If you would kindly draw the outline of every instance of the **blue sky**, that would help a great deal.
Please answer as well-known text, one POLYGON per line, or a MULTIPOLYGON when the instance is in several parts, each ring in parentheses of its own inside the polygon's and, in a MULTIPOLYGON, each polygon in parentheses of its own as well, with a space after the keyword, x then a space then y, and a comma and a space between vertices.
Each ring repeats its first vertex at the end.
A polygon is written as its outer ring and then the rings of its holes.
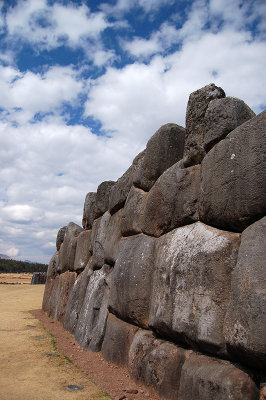
POLYGON ((55 240, 58 229, 71 221, 81 224, 83 205, 86 192, 94 191, 103 180, 116 180, 123 173, 151 136, 163 123, 172 122, 184 126, 186 107, 189 93, 211 82, 223 88, 227 95, 242 98, 257 114, 266 108, 266 4, 264 0, 197 0, 193 1, 149 0, 76 1, 64 0, 0 0, 0 224, 0 252, 16 258, 42 262, 48 262, 55 250, 55 240))

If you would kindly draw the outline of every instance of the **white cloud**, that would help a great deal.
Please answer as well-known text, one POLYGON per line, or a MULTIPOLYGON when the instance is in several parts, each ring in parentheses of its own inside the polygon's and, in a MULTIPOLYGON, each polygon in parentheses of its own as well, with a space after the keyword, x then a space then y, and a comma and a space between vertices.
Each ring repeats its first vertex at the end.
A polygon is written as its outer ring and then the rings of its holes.
POLYGON ((19 222, 23 222, 27 223, 39 217, 40 213, 36 208, 31 206, 27 204, 14 204, 16 205, 5 206, 2 211, 3 213, 9 221, 19 222))
POLYGON ((60 45, 65 41, 70 47, 84 46, 83 39, 89 38, 94 39, 98 38, 101 32, 111 25, 107 22, 103 12, 91 13, 89 8, 84 3, 80 6, 76 6, 72 3, 68 5, 63 5, 56 3, 52 5, 48 5, 46 0, 20 0, 16 6, 10 9, 7 15, 6 20, 9 35, 33 44, 41 49, 51 49, 60 45))
POLYGON ((49 68, 44 74, 29 71, 22 73, 11 67, 0 66, 0 88, 2 95, 0 101, 0 107, 9 111, 9 119, 14 120, 20 123, 24 123, 33 118, 36 113, 54 112, 61 107, 64 102, 72 102, 76 99, 78 95, 83 89, 83 84, 81 80, 78 80, 77 73, 73 70, 71 66, 67 67, 54 66, 49 68))
POLYGON ((10 247, 12 248, 7 249, 5 253, 7 256, 12 257, 12 258, 17 256, 19 253, 19 249, 18 249, 14 247, 10 247))

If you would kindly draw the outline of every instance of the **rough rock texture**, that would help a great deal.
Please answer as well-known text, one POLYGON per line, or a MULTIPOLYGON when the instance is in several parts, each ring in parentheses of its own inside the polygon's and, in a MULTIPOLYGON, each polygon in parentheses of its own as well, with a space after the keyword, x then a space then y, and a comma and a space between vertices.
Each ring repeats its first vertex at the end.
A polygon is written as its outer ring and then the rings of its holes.
POLYGON ((83 230, 83 229, 76 224, 72 222, 70 222, 67 227, 64 240, 61 246, 60 251, 58 269, 59 272, 64 272, 68 270, 73 270, 74 268, 75 255, 76 253, 77 239, 79 235, 83 230))
POLYGON ((258 389, 249 375, 229 362, 216 359, 193 353, 192 353, 185 362, 182 369, 178 396, 178 400, 218 400, 258 400, 258 389))
POLYGON ((104 336, 106 321, 108 314, 107 305, 108 307, 108 289, 105 281, 105 277, 110 270, 104 267, 100 270, 94 271, 90 277, 82 307, 80 311, 77 324, 75 330, 75 338, 81 346, 93 351, 100 351, 104 336))
POLYGON ((32 276, 31 283, 31 285, 40 284, 44 284, 46 283, 47 273, 45 272, 34 272, 32 276))
POLYGON ((107 322, 106 331, 102 347, 102 352, 104 359, 108 362, 112 362, 121 366, 128 366, 129 350, 135 335, 138 329, 138 327, 127 323, 117 318, 109 312, 109 314, 107 322))
POLYGON ((64 317, 63 324, 64 328, 73 333, 75 330, 78 320, 80 311, 82 307, 84 300, 89 280, 93 272, 89 263, 84 270, 77 278, 75 281, 69 297, 65 311, 65 315, 64 317))
POLYGON ((217 230, 198 222, 191 225, 177 229, 162 236, 156 243, 155 258, 155 270, 149 320, 149 325, 163 336, 175 339, 193 346, 197 345, 200 350, 215 353, 225 353, 225 341, 223 335, 223 322, 230 296, 228 288, 231 282, 231 274, 236 262, 240 235, 217 230))
POLYGON ((91 230, 86 230, 81 232, 77 238, 77 242, 75 255, 74 264, 74 270, 77 271, 84 270, 91 256, 91 250, 90 252, 91 244, 91 230))
POLYGON ((144 212, 145 202, 147 195, 147 193, 140 189, 136 188, 133 186, 130 191, 127 198, 123 211, 122 215, 121 228, 122 235, 125 236, 134 235, 142 232, 142 227, 144 212))
POLYGON ((200 211, 200 220, 208 224, 224 229, 235 231, 241 231, 256 220, 264 216, 266 212, 266 168, 262 166, 265 164, 266 142, 266 110, 264 112, 255 117, 243 124, 232 132, 223 140, 216 145, 206 156, 202 164, 200 211))
POLYGON ((63 226, 65 227, 60 228, 57 235, 56 242, 56 250, 59 251, 62 243, 63 243, 67 226, 63 226))
POLYGON ((114 181, 103 181, 98 187, 96 195, 94 211, 94 219, 98 218, 104 214, 108 209, 109 205, 109 201, 110 191, 112 187, 115 183, 114 181))
POLYGON ((179 398, 178 394, 180 377, 183 364, 189 351, 180 348, 171 343, 156 339, 150 331, 137 331, 130 349, 129 356, 129 370, 136 381, 142 382, 146 385, 156 390, 162 398, 173 400, 179 398))
POLYGON ((83 214, 82 225, 84 229, 91 229, 92 227, 93 222, 95 218, 95 207, 96 197, 96 193, 92 192, 90 192, 86 195, 85 199, 83 211, 83 214))
POLYGON ((266 243, 266 216, 249 227, 243 232, 239 252, 237 264, 233 272, 231 292, 231 301, 226 315, 225 326, 225 334, 229 352, 237 358, 241 358, 242 361, 253 367, 266 370, 266 282, 265 277, 266 243))
POLYGON ((223 90, 213 84, 210 84, 190 94, 186 114, 186 132, 184 152, 185 163, 187 167, 188 166, 198 164, 201 162, 205 154, 205 151, 203 147, 203 139, 205 131, 205 124, 204 117, 209 104, 212 100, 217 99, 224 98, 225 94, 223 90))
POLYGON ((121 208, 122 208, 125 203, 128 194, 130 190, 133 183, 133 166, 130 166, 128 170, 122 175, 112 187, 110 190, 109 205, 109 210, 112 214, 119 210, 121 208))
POLYGON ((183 158, 185 130, 183 127, 170 123, 162 126, 150 139, 147 144, 145 153, 139 164, 138 168, 136 168, 133 179, 135 186, 136 186, 146 191, 149 191, 159 176, 167 169, 175 163, 183 158))
POLYGON ((110 301, 109 305, 110 311, 124 320, 143 327, 147 327, 151 286, 151 276, 153 268, 154 244, 155 239, 141 234, 127 238, 121 240, 119 255, 114 268, 111 278, 110 297, 110 301))
POLYGON ((74 284, 76 277, 77 276, 75 272, 71 272, 67 271, 59 276, 59 280, 56 294, 55 295, 55 300, 56 304, 53 316, 54 319, 61 321, 63 321, 67 304, 72 287, 74 284))
POLYGON ((148 194, 146 199, 142 230, 146 234, 157 237, 177 227, 189 224, 198 221, 198 199, 200 191, 200 165, 194 166, 189 168, 185 168, 181 160, 164 172, 156 182, 148 194))
POLYGON ((235 98, 229 97, 211 100, 204 116, 204 123, 205 127, 203 139, 203 146, 206 152, 210 150, 213 146, 215 144, 225 137, 229 133, 242 124, 256 115, 242 100, 235 98))
MULTIPOLYGON (((265 245, 266 175, 265 162, 266 111, 256 116, 242 100, 226 97, 222 89, 210 84, 190 95, 186 118, 185 157, 183 153, 185 129, 173 124, 162 126, 149 141, 145 150, 137 155, 129 169, 115 182, 102 182, 95 193, 87 194, 84 207, 83 229, 72 223, 58 231, 57 250, 49 263, 42 308, 52 317, 62 321, 65 328, 74 333, 79 344, 90 351, 101 351, 107 361, 126 367, 137 382, 146 384, 155 395, 165 399, 192 400, 259 400, 265 398, 266 336, 265 245)), ((123 397, 132 398, 129 392, 123 397)), ((141 398, 140 391, 136 397, 141 398)))

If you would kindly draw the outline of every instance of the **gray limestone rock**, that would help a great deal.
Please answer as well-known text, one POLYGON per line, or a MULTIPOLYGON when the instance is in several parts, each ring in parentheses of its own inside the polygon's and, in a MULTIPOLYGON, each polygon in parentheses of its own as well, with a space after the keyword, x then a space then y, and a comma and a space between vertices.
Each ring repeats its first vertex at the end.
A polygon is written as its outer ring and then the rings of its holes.
POLYGON ((177 227, 189 224, 198 221, 198 201, 200 190, 200 165, 195 166, 188 168, 184 168, 182 160, 164 172, 156 182, 150 191, 147 196, 142 229, 143 232, 149 235, 157 237, 177 227))
POLYGON ((56 243, 56 247, 57 251, 59 251, 62 243, 63 243, 67 226, 63 226, 65 227, 60 228, 57 235, 56 243))
POLYGON ((33 272, 32 278, 31 281, 31 285, 40 284, 44 284, 46 283, 47 273, 45 272, 33 272))
POLYGON ((90 277, 82 307, 80 311, 77 324, 75 330, 75 338, 81 346, 91 351, 99 351, 103 341, 108 313, 108 303, 109 291, 105 282, 105 278, 109 271, 105 266, 100 270, 94 271, 90 277))
POLYGON ((149 326, 161 335, 181 342, 204 351, 216 354, 222 354, 226 353, 223 331, 224 318, 230 297, 231 274, 236 262, 240 238, 239 234, 221 231, 198 222, 191 225, 176 229, 164 235, 157 240, 155 252, 155 272, 153 278, 153 286, 149 319, 149 326))
POLYGON ((118 210, 115 214, 111 215, 111 216, 106 227, 106 233, 104 242, 103 246, 104 252, 104 261, 106 264, 113 265, 115 262, 118 256, 119 247, 120 243, 121 235, 121 222, 123 210, 118 210))
POLYGON ((61 246, 59 254, 59 258, 58 271, 60 272, 64 272, 68 270, 73 270, 74 268, 75 255, 76 253, 77 239, 79 235, 83 230, 81 227, 76 224, 72 222, 70 222, 67 227, 64 240, 61 246))
POLYGON ((217 99, 224 98, 225 94, 222 88, 216 86, 212 83, 190 94, 189 99, 187 106, 186 117, 186 132, 184 152, 184 157, 185 165, 188 166, 199 164, 202 160, 205 154, 205 151, 203 147, 203 139, 205 132, 205 124, 204 117, 209 104, 212 100, 217 99))
POLYGON ((86 266, 91 256, 91 250, 90 252, 91 246, 91 230, 86 230, 81 232, 77 238, 77 244, 74 263, 74 270, 76 271, 83 270, 86 266))
POLYGON ((59 301, 59 299, 60 291, 58 290, 59 282, 59 275, 56 275, 55 279, 49 278, 46 283, 45 292, 47 288, 46 300, 47 298, 47 300, 45 304, 43 304, 43 308, 47 313, 49 317, 55 318, 56 314, 56 306, 59 301))
POLYGON ((153 270, 154 243, 156 239, 140 234, 123 239, 121 241, 119 253, 111 278, 110 299, 109 307, 111 312, 124 320, 138 325, 142 327, 147 327, 147 323, 152 280, 151 277, 153 270))
POLYGON ((115 183, 114 181, 104 181, 99 185, 97 190, 95 203, 94 214, 95 219, 98 218, 104 214, 108 209, 109 205, 109 201, 110 191, 112 187, 115 183))
POLYGON ((246 364, 257 369, 266 370, 266 271, 265 267, 266 253, 266 216, 246 229, 242 235, 237 264, 232 274, 231 298, 226 317, 224 327, 225 335, 228 347, 229 353, 246 364))
POLYGON ((122 215, 121 227, 122 235, 125 236, 134 235, 142 232, 142 227, 146 196, 147 198, 147 193, 140 189, 136 188, 133 185, 126 200, 122 215))
POLYGON ((55 278, 50 278, 48 277, 46 281, 45 287, 42 304, 42 310, 48 313, 49 313, 51 297, 51 295, 54 283, 55 278))
POLYGON ((69 297, 66 308, 63 323, 64 328, 72 333, 74 332, 78 321, 80 311, 82 307, 86 292, 88 284, 90 278, 93 273, 89 262, 86 267, 78 277, 75 281, 70 294, 69 297))
POLYGON ((92 227, 92 225, 95 218, 95 211, 96 193, 94 192, 90 192, 86 194, 83 211, 83 214, 82 225, 85 230, 93 228, 92 227))
POLYGON ((47 279, 50 278, 55 278, 55 277, 57 273, 59 261, 59 253, 57 250, 54 255, 52 257, 49 263, 47 271, 47 279))
POLYGON ((59 280, 57 288, 57 292, 55 295, 55 302, 54 306, 55 306, 52 313, 53 318, 62 322, 64 318, 66 308, 70 293, 73 286, 76 278, 77 276, 75 272, 73 272, 67 271, 59 276, 59 280))
POLYGON ((103 216, 94 221, 91 238, 92 246, 93 261, 92 264, 93 269, 101 269, 104 264, 104 243, 105 243, 107 227, 109 223, 111 216, 111 214, 107 211, 103 216))
POLYGON ((218 400, 258 400, 259 392, 254 382, 248 374, 227 361, 220 360, 193 353, 186 359, 183 365, 182 370, 178 395, 178 400, 218 400))
POLYGON ((141 382, 158 393, 161 399, 162 398, 170 400, 174 400, 178 398, 178 394, 180 378, 182 367, 189 352, 168 342, 156 339, 149 331, 144 331, 140 330, 136 334, 130 348, 129 357, 129 369, 132 376, 137 382, 141 382))
POLYGON ((144 156, 139 160, 139 164, 136 168, 133 177, 134 185, 146 191, 149 191, 155 182, 164 171, 183 158, 184 145, 185 129, 182 127, 172 123, 170 123, 162 126, 150 139, 147 144, 144 156))
POLYGON ((201 172, 201 187, 200 206, 199 210, 200 214, 200 220, 208 224, 222 229, 226 229, 240 232, 258 219, 264 216, 266 212, 266 168, 262 168, 265 162, 266 146, 266 111, 265 111, 238 127, 223 140, 213 147, 203 160, 201 172))
POLYGON ((102 347, 102 352, 104 359, 108 362, 112 362, 121 366, 128 366, 129 349, 134 338, 134 336, 138 329, 138 327, 127 323, 117 318, 109 312, 106 329, 105 335, 102 347))
POLYGON ((217 143, 221 140, 226 137, 226 135, 245 122, 257 115, 244 103, 244 101, 237 98, 229 97, 211 100, 208 106, 204 118, 205 132, 203 136, 203 146, 206 152, 207 152, 217 143))
POLYGON ((109 210, 111 214, 115 213, 116 212, 121 208, 124 206, 127 196, 130 190, 133 183, 133 177, 132 179, 133 170, 133 166, 131 165, 128 169, 117 181, 111 188, 110 190, 109 203, 109 210))

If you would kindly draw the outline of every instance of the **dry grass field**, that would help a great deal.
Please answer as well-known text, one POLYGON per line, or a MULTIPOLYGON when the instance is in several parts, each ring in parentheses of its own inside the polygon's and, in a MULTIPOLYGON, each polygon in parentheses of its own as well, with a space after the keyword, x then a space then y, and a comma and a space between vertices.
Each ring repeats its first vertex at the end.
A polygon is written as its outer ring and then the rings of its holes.
POLYGON ((18 284, 29 284, 31 283, 32 275, 31 273, 0 273, 0 284, 13 284, 11 285, 18 284))
POLYGON ((25 274, 7 277, 8 273, 0 279, 14 283, 17 278, 17 284, 1 284, 0 289, 0 388, 0 400, 7 400, 71 400, 75 399, 80 400, 106 400, 111 398, 102 392, 81 370, 76 367, 65 357, 58 352, 55 342, 51 334, 45 330, 41 322, 33 317, 29 310, 40 309, 45 285, 31 285, 23 283, 30 283, 31 274, 25 274), (76 385, 84 388, 80 391, 68 389, 68 385, 76 385), (46 355, 53 354, 53 358, 46 355))

